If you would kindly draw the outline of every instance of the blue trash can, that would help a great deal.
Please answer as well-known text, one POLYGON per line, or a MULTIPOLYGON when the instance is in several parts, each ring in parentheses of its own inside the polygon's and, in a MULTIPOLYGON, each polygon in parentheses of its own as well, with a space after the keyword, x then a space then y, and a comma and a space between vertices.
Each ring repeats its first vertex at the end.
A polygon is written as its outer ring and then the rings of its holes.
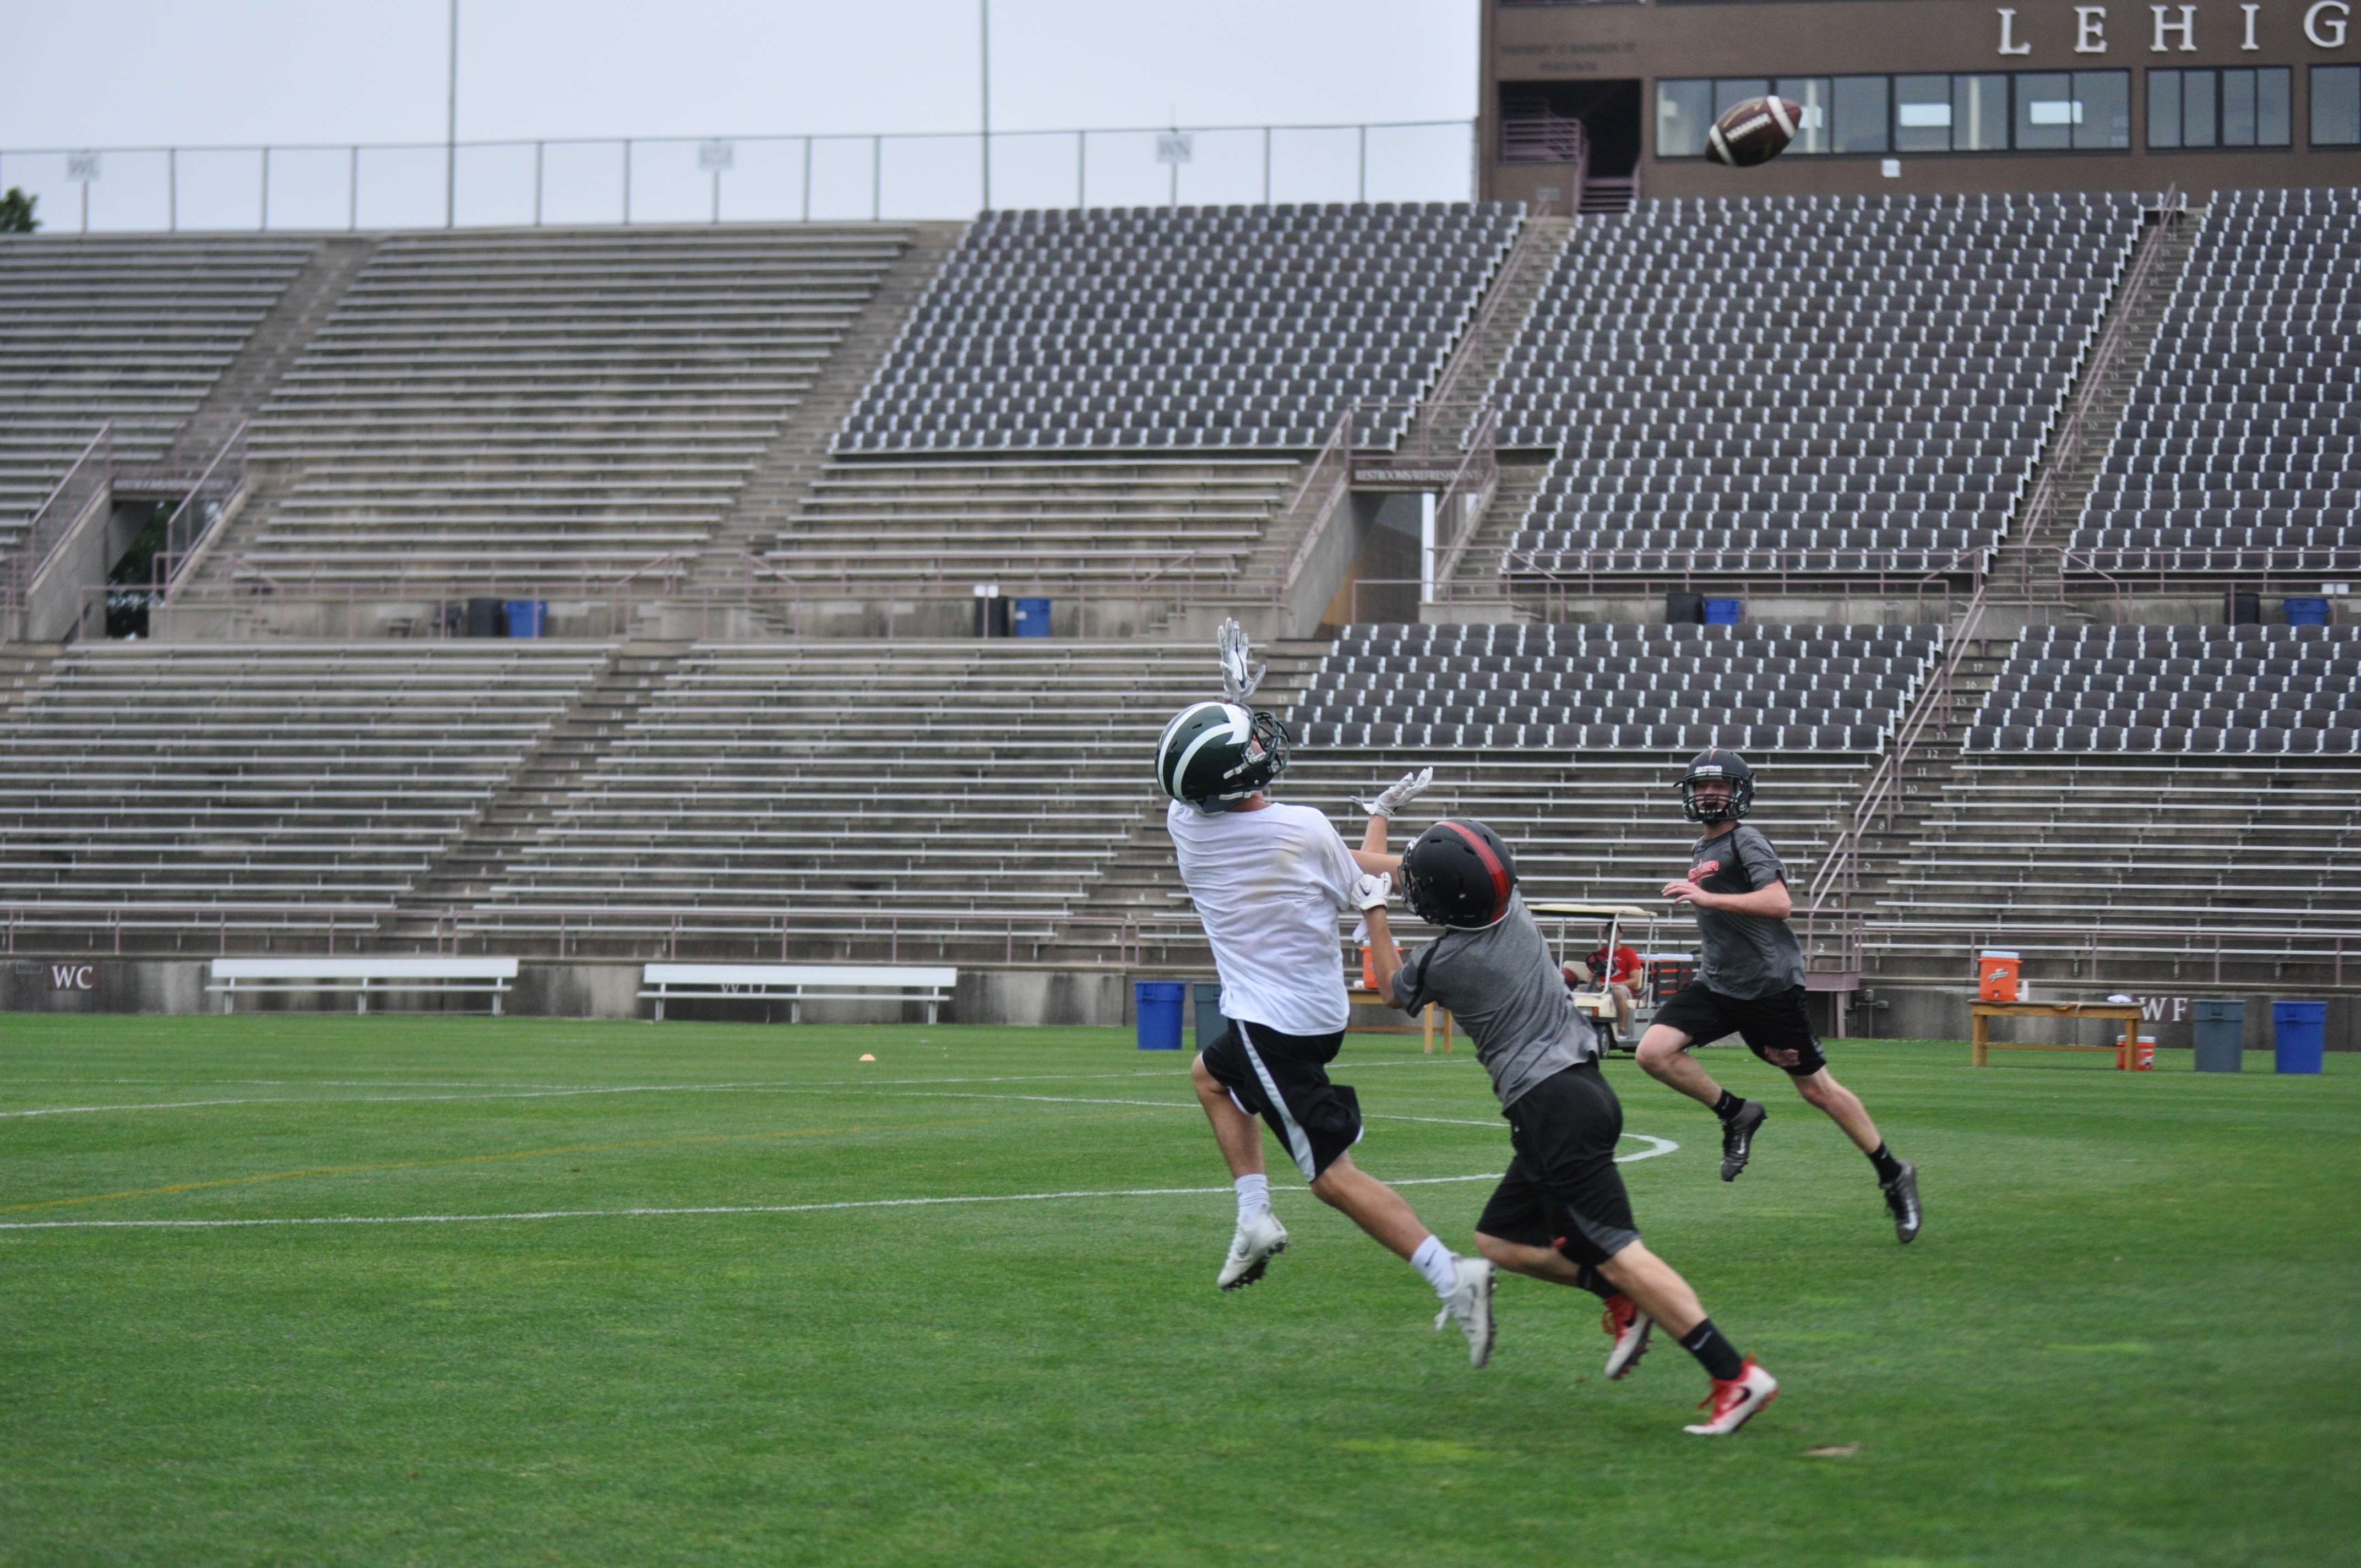
POLYGON ((2282 602, 2286 623, 2291 626, 2327 626, 2330 620, 2328 600, 2324 598, 2289 598, 2282 602))
POLYGON ((1710 625, 1725 625, 1735 626, 1741 623, 1743 601, 1735 598, 1708 598, 1703 600, 1704 623, 1710 625))
POLYGON ((1195 981, 1192 986, 1197 1048, 1201 1050, 1224 1030, 1225 1021, 1220 1012, 1221 985, 1216 981, 1195 981))
POLYGON ((1183 982, 1135 981, 1137 1048, 1145 1050, 1180 1050, 1182 1041, 1182 1014, 1186 987, 1183 982))
POLYGON ((506 634, 511 638, 541 638, 544 634, 544 626, 546 611, 546 601, 535 600, 505 600, 506 634))
POLYGON ((1019 638, 1048 638, 1050 634, 1049 627, 1052 600, 1046 598, 1019 598, 1013 600, 1012 623, 1013 635, 1019 638))
POLYGON ((2272 1003, 2276 1072, 2282 1074, 2319 1074, 2323 1072, 2327 1003, 2320 1001, 2277 1001, 2272 1003))

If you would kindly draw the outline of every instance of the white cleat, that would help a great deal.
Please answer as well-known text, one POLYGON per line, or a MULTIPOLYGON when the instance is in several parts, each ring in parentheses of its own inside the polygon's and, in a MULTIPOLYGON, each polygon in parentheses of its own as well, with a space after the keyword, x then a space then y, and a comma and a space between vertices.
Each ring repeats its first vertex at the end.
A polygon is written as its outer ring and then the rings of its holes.
POLYGON ((1614 1343, 1603 1372, 1609 1380, 1620 1380, 1635 1368, 1648 1348, 1654 1321, 1627 1296, 1619 1295, 1606 1300, 1601 1324, 1614 1343))
POLYGON ((1493 1345, 1495 1331, 1491 1302, 1496 1270, 1488 1259, 1456 1257, 1457 1281, 1433 1324, 1437 1332, 1456 1320, 1468 1342, 1471 1365, 1479 1369, 1487 1365, 1493 1345))
POLYGON ((1288 1233, 1270 1210, 1263 1209, 1255 1218, 1239 1223, 1217 1280, 1218 1288, 1226 1292, 1255 1283, 1263 1277, 1269 1258, 1285 1250, 1289 1244, 1288 1233))
POLYGON ((1714 1379, 1708 1398, 1699 1405, 1709 1413, 1704 1423, 1686 1425, 1684 1431, 1697 1435, 1723 1435, 1735 1432, 1774 1398, 1780 1387, 1776 1379, 1749 1358, 1744 1361, 1741 1376, 1730 1381, 1714 1379))

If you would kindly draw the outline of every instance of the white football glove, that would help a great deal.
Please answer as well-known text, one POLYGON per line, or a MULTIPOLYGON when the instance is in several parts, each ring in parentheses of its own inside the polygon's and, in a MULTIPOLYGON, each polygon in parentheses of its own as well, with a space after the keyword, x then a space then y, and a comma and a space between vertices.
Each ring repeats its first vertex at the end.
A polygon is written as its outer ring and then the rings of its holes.
POLYGON ((1389 873, 1364 873, 1357 878, 1352 887, 1351 894, 1355 906, 1364 911, 1383 908, 1391 894, 1392 881, 1389 873))
POLYGON ((1250 697, 1267 672, 1267 664, 1248 674, 1247 664, 1249 647, 1247 636, 1233 618, 1224 620, 1218 632, 1219 657, 1222 667, 1225 702, 1242 705, 1250 697))
POLYGON ((1432 766, 1403 774, 1400 779, 1379 794, 1374 801, 1367 801, 1355 797, 1351 803, 1371 815, 1390 819, 1406 805, 1427 788, 1433 783, 1433 772, 1432 766))

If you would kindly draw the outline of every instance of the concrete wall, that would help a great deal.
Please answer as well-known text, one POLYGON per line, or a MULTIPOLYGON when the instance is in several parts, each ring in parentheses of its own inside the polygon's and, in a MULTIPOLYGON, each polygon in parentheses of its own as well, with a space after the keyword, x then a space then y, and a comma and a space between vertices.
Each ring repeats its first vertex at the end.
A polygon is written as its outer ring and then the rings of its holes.
MULTIPOLYGON (((210 970, 203 959, 104 959, 79 957, 0 959, 0 1012, 186 1014, 220 1011, 221 997, 204 992, 210 970)), ((1021 1025, 1072 1025, 1118 1026, 1129 1021, 1130 975, 1093 970, 971 970, 963 971, 943 1021, 1021 1025)), ((527 961, 504 1003, 504 1012, 520 1017, 647 1018, 652 1005, 639 999, 640 964, 527 961)), ((923 1003, 882 998, 876 1001, 811 1002, 802 1009, 805 1021, 816 1023, 923 1022, 923 1003)), ((784 1002, 668 1002, 666 1018, 785 1022, 788 1010, 784 1002)), ((237 1000, 240 1012, 353 1012, 356 995, 322 991, 265 993, 237 1000)), ((370 1008, 414 1012, 484 1013, 489 1005, 486 996, 372 992, 370 1008)))
MULTIPOLYGON (((83 588, 104 584, 117 554, 112 547, 114 508, 111 486, 102 485, 67 530, 27 587, 20 625, 9 629, 14 638, 38 642, 64 641, 78 633, 84 610, 83 588)), ((103 606, 93 612, 103 634, 103 606)))

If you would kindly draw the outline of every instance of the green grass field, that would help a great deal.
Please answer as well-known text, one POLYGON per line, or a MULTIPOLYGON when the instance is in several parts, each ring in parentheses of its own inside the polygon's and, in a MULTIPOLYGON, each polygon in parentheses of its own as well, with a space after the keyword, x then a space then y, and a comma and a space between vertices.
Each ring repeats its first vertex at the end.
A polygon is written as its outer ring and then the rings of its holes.
MULTIPOLYGON (((1616 1063, 1629 1127, 1682 1146, 1624 1168, 1651 1245, 1688 1275, 1730 1335, 1784 1378, 1783 1398, 1734 1440, 1684 1436, 1704 1376, 1665 1340, 1627 1383, 1606 1385, 1592 1299, 1519 1278, 1503 1281, 1495 1363, 1475 1373, 1417 1276, 1273 1173, 1294 1245, 1257 1288, 1224 1297, 1211 1284, 1231 1229, 1228 1186, 1176 1056, 1138 1054, 1118 1031, 733 1026, 420 1019, 9 1017, 0 1034, 0 1563, 365 1563, 1493 1564, 2321 1564, 2361 1562, 2361 1068, 2334 1056, 2326 1078, 2196 1077, 2182 1052, 2140 1077, 2103 1070, 2107 1058, 2016 1058, 1978 1073, 1952 1043, 1840 1043, 1834 1062, 1921 1173, 1930 1219, 1916 1245, 1895 1245, 1865 1160, 1750 1057, 1718 1049, 1708 1065, 1774 1109, 1744 1179, 1721 1185, 1709 1115, 1616 1063), (1136 1194, 883 1206, 888 1201, 1109 1192, 1136 1194), (272 1221, 232 1227, 123 1227, 138 1220, 272 1221), (285 1223, 489 1214, 438 1223, 285 1223)), ((1372 1117, 1359 1157, 1461 1245, 1508 1142, 1473 1059, 1420 1057, 1415 1040, 1355 1036, 1338 1069, 1372 1117)))

